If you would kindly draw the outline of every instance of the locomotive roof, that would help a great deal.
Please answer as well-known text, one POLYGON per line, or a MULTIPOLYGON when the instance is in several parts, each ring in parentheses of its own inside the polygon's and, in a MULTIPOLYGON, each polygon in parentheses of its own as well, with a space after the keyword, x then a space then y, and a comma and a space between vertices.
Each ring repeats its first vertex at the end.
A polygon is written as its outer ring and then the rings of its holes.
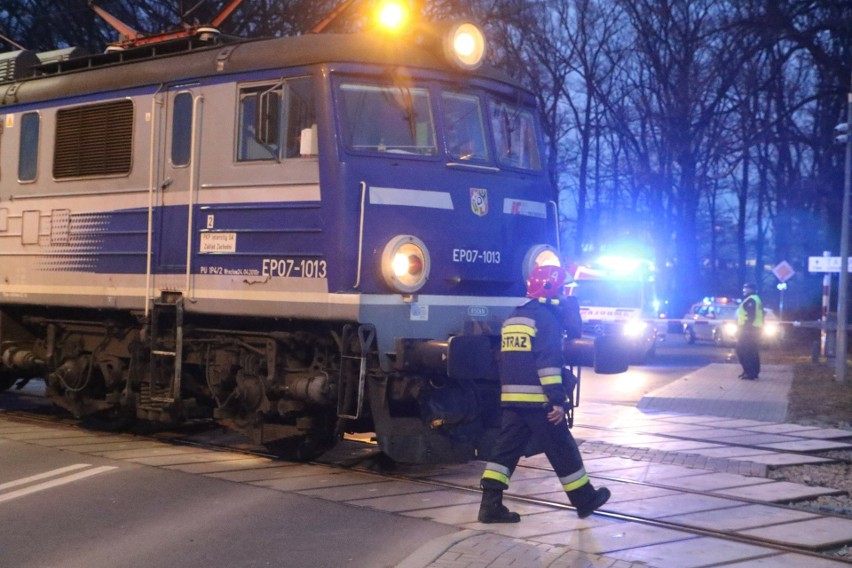
POLYGON ((438 54, 407 42, 363 34, 327 34, 323 33, 259 40, 243 40, 230 43, 218 41, 212 42, 192 38, 137 48, 39 64, 30 51, 17 53, 30 55, 22 59, 36 61, 30 68, 33 76, 21 78, 22 73, 20 68, 12 81, 0 82, 0 106, 37 101, 96 92, 168 83, 194 78, 245 71, 315 65, 323 63, 356 63, 401 66, 454 72, 459 75, 490 78, 515 87, 521 86, 506 74, 496 69, 484 67, 470 74, 453 69, 438 54))

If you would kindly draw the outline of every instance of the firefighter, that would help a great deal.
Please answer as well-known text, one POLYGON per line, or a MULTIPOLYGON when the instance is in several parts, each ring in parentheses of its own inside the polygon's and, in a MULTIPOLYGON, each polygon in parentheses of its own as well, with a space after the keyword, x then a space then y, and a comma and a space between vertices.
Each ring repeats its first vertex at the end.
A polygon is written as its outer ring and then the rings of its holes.
POLYGON ((736 352, 743 370, 740 378, 746 380, 757 380, 760 370, 759 344, 764 320, 764 311, 762 305, 762 301, 756 291, 756 285, 747 282, 743 287, 743 300, 737 308, 737 321, 738 327, 736 352))
POLYGON ((532 271, 527 282, 527 302, 513 311, 503 325, 500 368, 502 416, 501 429, 492 460, 487 463, 480 482, 483 493, 478 519, 484 523, 512 523, 520 521, 520 515, 507 509, 502 502, 502 494, 508 487, 510 478, 528 443, 535 437, 535 445, 542 448, 580 518, 589 516, 609 499, 610 491, 606 488, 595 489, 589 480, 577 445, 566 424, 566 406, 569 402, 569 393, 563 381, 562 339, 564 322, 570 321, 560 309, 560 301, 564 300, 564 287, 571 279, 563 268, 556 266, 539 266, 532 271))

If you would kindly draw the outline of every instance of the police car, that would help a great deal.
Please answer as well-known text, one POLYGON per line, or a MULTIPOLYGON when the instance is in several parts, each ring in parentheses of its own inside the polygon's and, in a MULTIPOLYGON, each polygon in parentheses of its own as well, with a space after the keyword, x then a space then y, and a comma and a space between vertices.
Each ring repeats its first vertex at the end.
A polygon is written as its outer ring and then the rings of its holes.
MULTIPOLYGON (((697 341, 710 341, 720 346, 732 346, 736 344, 738 326, 736 311, 740 303, 739 299, 719 297, 708 297, 692 306, 682 320, 682 330, 685 340, 691 344, 697 341)), ((764 308, 764 324, 762 330, 762 340, 765 345, 777 345, 783 337, 783 330, 777 318, 771 309, 764 308)))

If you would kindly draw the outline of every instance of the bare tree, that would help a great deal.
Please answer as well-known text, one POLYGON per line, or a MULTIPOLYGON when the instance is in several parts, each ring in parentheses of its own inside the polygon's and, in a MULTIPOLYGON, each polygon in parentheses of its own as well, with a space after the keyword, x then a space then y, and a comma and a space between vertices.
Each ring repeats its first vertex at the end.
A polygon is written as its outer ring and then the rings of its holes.
MULTIPOLYGON (((493 46, 488 59, 531 88, 543 114, 549 174, 560 193, 565 250, 575 254, 602 249, 623 238, 644 242, 654 251, 658 266, 666 266, 670 299, 683 308, 699 291, 718 292, 745 279, 768 279, 766 266, 784 258, 801 269, 808 254, 837 242, 843 182, 843 154, 832 142, 832 127, 845 119, 845 99, 852 67, 852 4, 840 0, 437 0, 415 3, 427 18, 470 17, 485 25, 493 46)), ((86 0, 5 0, 0 7, 0 50, 44 50, 80 45, 96 53, 118 38, 117 33, 90 9, 86 0)), ((225 34, 252 37, 305 33, 343 0, 246 0, 220 27, 225 34)), ((96 0, 97 4, 139 32, 150 33, 210 22, 231 0, 96 0)), ((351 31, 364 26, 364 2, 355 2, 330 25, 327 31, 351 31)))

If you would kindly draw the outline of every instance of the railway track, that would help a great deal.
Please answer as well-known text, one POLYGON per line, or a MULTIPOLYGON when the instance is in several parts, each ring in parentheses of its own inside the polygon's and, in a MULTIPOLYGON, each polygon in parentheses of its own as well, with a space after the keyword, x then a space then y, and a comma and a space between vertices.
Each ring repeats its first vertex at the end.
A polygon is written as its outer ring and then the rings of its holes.
MULTIPOLYGON (((783 553, 792 553, 815 559, 829 558, 852 566, 852 554, 849 550, 852 539, 852 531, 848 535, 847 543, 825 548, 781 542, 775 539, 746 534, 738 531, 719 529, 653 516, 630 514, 615 511, 607 504, 595 515, 617 521, 635 523, 733 542, 764 547, 783 553)), ((404 467, 399 471, 381 471, 377 474, 396 480, 411 481, 432 485, 440 488, 479 493, 478 481, 482 465, 466 466, 470 475, 462 482, 447 480, 462 477, 457 470, 446 476, 439 474, 431 476, 411 467, 404 467)), ((697 498, 707 497, 708 491, 686 488, 680 485, 667 483, 665 479, 658 481, 639 480, 615 474, 595 472, 593 460, 586 455, 586 465, 596 485, 644 487, 675 492, 679 495, 691 495, 697 498)), ((556 499, 536 493, 514 492, 511 486, 505 495, 505 501, 511 509, 513 503, 526 503, 556 511, 573 511, 563 494, 556 499)), ((801 509, 788 504, 772 503, 743 496, 725 498, 735 502, 731 507, 749 506, 772 509, 777 511, 801 513, 801 509)), ((551 468, 526 463, 522 460, 512 478, 555 477, 551 468)), ((847 524, 852 520, 852 516, 821 512, 813 514, 812 520, 839 521, 847 524)), ((339 461, 333 465, 360 470, 375 471, 376 467, 360 458, 353 463, 339 461)), ((379 470, 384 466, 383 462, 379 461, 379 470)), ((603 430, 616 431, 612 429, 596 427, 603 430)))
MULTIPOLYGON (((383 479, 420 484, 440 490, 478 494, 478 481, 482 465, 477 462, 446 467, 408 466, 392 464, 366 440, 346 439, 336 449, 312 464, 316 467, 329 467, 373 475, 383 479)), ((841 564, 852 565, 852 556, 846 552, 852 542, 852 530, 848 535, 848 542, 839 542, 829 547, 782 541, 757 535, 752 531, 713 527, 672 516, 649 515, 625 512, 616 505, 608 503, 595 515, 615 521, 677 531, 691 535, 714 538, 723 541, 757 546, 782 553, 791 553, 814 559, 830 559, 841 564)), ((221 427, 210 423, 198 422, 181 426, 177 429, 134 433, 139 437, 171 444, 187 445, 214 451, 238 452, 270 459, 279 459, 263 448, 223 436, 221 427)), ((637 488, 650 489, 696 499, 707 498, 710 493, 701 489, 685 487, 668 479, 638 479, 612 471, 596 471, 594 454, 586 454, 586 466, 597 485, 610 485, 616 494, 637 488)), ((534 506, 538 511, 572 511, 563 494, 559 496, 557 491, 513 491, 511 485, 505 500, 510 507, 534 506)), ((38 405, 34 408, 14 408, 3 411, 2 416, 14 419, 71 428, 77 427, 77 421, 47 407, 38 405)), ((726 495, 727 505, 714 510, 727 509, 735 510, 751 507, 783 515, 803 512, 791 506, 748 497, 726 495)), ((523 460, 512 479, 555 479, 552 470, 531 460, 523 460)), ((827 523, 852 523, 849 516, 825 513, 809 512, 809 521, 827 523)), ((576 426, 606 433, 617 433, 618 429, 578 424, 576 426)), ((684 439, 675 435, 662 435, 671 439, 684 439)), ((694 519, 696 515, 681 515, 680 518, 694 519)), ((0 408, 3 402, 9 395, 0 395, 0 408)), ((738 447, 760 448, 746 444, 737 444, 738 447)), ((474 512, 477 505, 469 505, 474 512)))
MULTIPOLYGON (((606 505, 594 514, 605 518, 680 531, 700 536, 707 536, 722 540, 760 546, 782 552, 793 553, 813 558, 823 559, 828 557, 852 565, 852 558, 839 558, 835 550, 819 551, 805 547, 785 544, 767 539, 739 534, 734 532, 702 528, 687 524, 640 516, 609 512, 606 505)), ((511 501, 529 503, 555 510, 573 511, 573 507, 562 502, 527 495, 523 495, 507 492, 505 502, 511 508, 511 501)), ((444 482, 423 480, 402 475, 382 474, 397 479, 433 484, 439 487, 468 491, 479 491, 468 486, 444 482)), ((669 488, 664 484, 651 484, 612 476, 592 475, 599 485, 606 485, 606 481, 651 486, 664 489, 669 488)), ((764 504, 763 502, 742 498, 736 500, 743 504, 764 504)), ((700 495, 705 493, 676 488, 679 492, 700 495)), ((822 518, 844 518, 831 515, 823 515, 822 518)), ((788 508, 780 505, 771 505, 778 508, 788 508)), ((519 466, 520 469, 529 466, 519 466)))

